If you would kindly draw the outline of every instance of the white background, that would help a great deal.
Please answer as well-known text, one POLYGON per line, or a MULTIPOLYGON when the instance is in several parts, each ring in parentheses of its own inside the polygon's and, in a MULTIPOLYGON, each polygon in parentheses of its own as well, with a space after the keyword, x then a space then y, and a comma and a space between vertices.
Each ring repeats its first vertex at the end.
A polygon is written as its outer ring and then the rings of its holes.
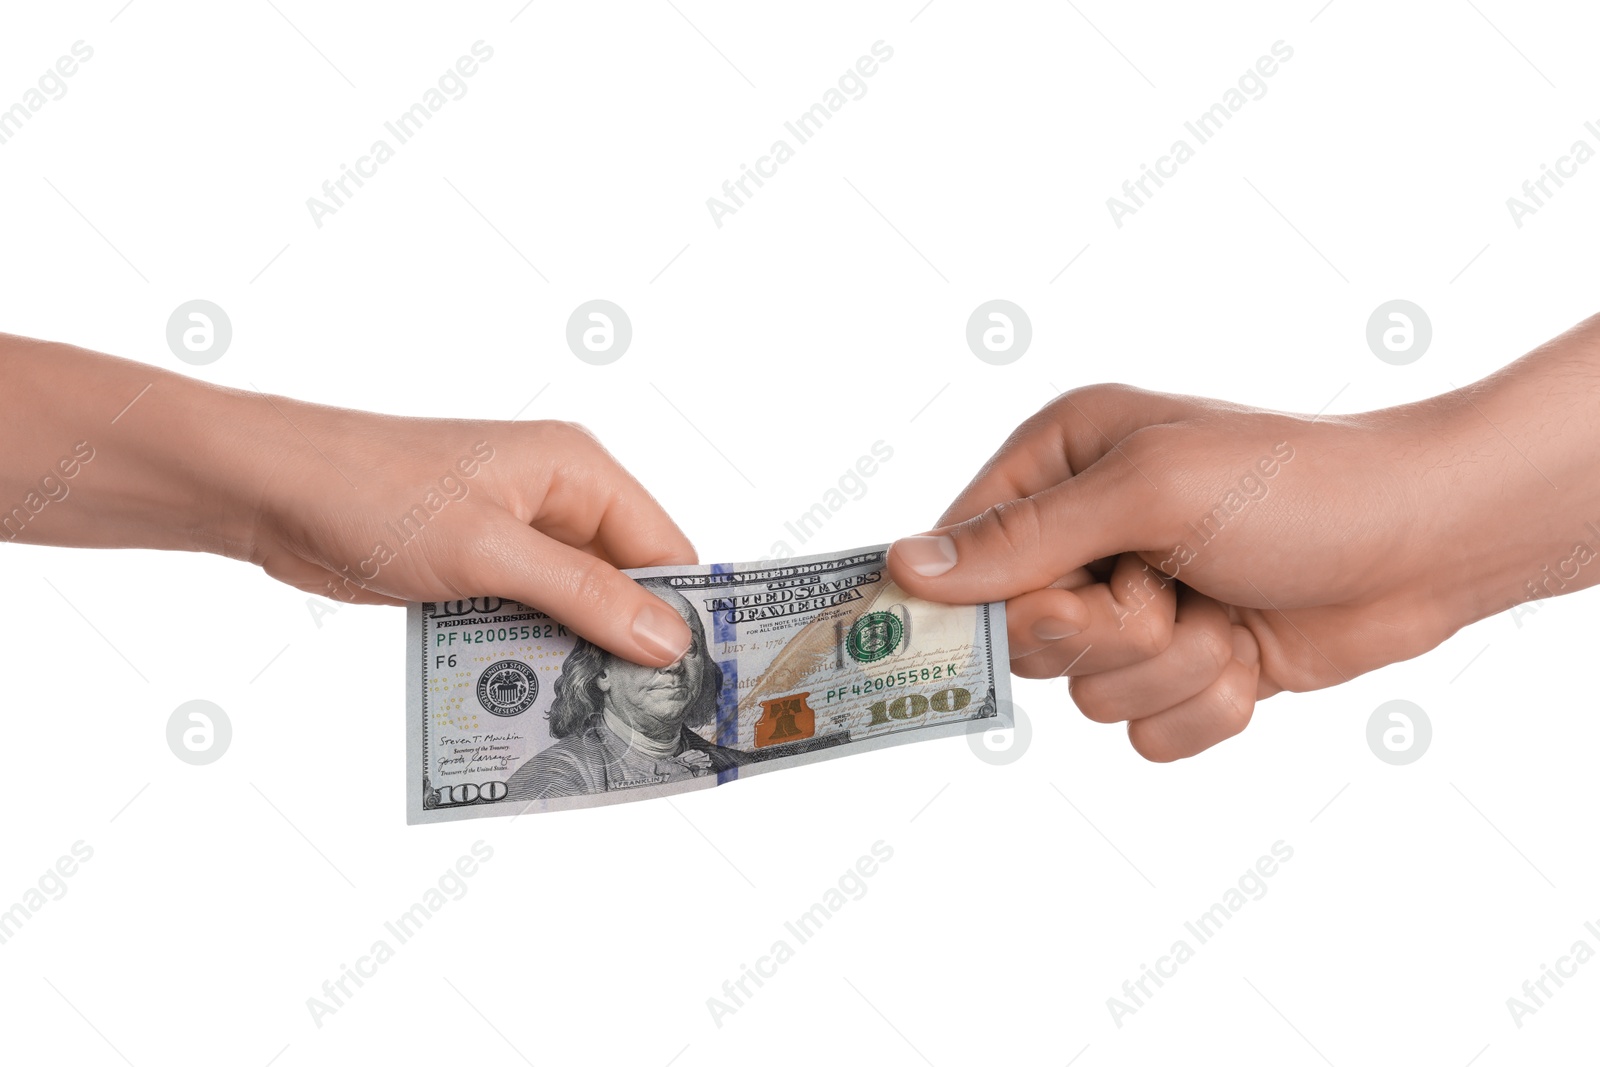
MULTIPOLYGON (((1592 6, 1460 0, 1200 4, 724 3, 340 5, 101 0, 74 5, 8 5, 0 19, 0 107, 12 105, 78 39, 95 55, 0 152, 0 329, 78 343, 219 382, 391 413, 585 421, 660 498, 711 561, 758 558, 880 438, 895 455, 806 551, 876 543, 925 528, 1014 424, 1061 389, 1109 379, 1304 412, 1369 410, 1471 382, 1594 311, 1600 161, 1517 228, 1504 202, 1598 120, 1592 6), (495 56, 345 207, 316 227, 304 205, 480 38, 495 56), (1253 100, 1120 230, 1104 204, 1281 39, 1295 52, 1253 100), (894 59, 719 230, 704 204, 881 39, 894 59), (193 297, 216 301, 232 316, 233 347, 214 365, 186 368, 165 347, 167 315, 193 297), (628 309, 635 342, 617 364, 592 368, 565 349, 567 315, 595 296, 628 309), (1029 311, 1035 340, 1014 365, 981 364, 963 340, 970 311, 997 296, 1029 311), (1399 296, 1427 309, 1435 340, 1412 366, 1380 363, 1363 339, 1372 308, 1399 296)), ((1318 694, 1272 698, 1242 737, 1180 765, 1152 766, 1071 707, 1064 682, 1017 684, 1034 735, 1016 763, 992 767, 958 738, 864 755, 672 800, 529 818, 404 826, 403 611, 346 607, 316 623, 305 595, 219 557, 4 547, 6 794, 0 909, 18 901, 77 840, 94 855, 0 952, 0 1056, 81 1064, 550 1063, 1155 1063, 1508 1064, 1589 1059, 1600 966, 1591 963, 1518 1029, 1505 1002, 1599 920, 1591 596, 1480 622, 1429 655, 1318 694), (319 1027, 306 1004, 481 838, 494 855, 424 930, 319 1027), (1107 1003, 1281 839, 1294 858, 1137 1013, 1114 1024, 1107 1003), (740 1010, 715 1025, 706 1005, 880 839, 894 858, 740 1010), (1384 765, 1366 747, 1368 715, 1395 697, 1418 702, 1435 725, 1431 751, 1410 767, 1384 765), (166 748, 168 715, 194 697, 225 708, 235 735, 221 761, 191 768, 166 748)))

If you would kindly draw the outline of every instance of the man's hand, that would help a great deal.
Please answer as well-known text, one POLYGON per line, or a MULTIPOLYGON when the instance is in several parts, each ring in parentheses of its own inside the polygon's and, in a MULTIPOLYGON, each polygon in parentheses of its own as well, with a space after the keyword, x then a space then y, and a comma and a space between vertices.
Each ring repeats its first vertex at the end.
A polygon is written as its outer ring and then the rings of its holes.
POLYGON ((1312 418, 1110 385, 1066 393, 1022 424, 928 533, 896 541, 888 557, 893 579, 917 596, 953 603, 1006 599, 1013 671, 1029 678, 1071 677, 1071 695, 1089 719, 1128 722, 1130 742, 1144 757, 1161 762, 1192 755, 1244 729, 1258 701, 1280 691, 1322 688, 1432 649, 1461 626, 1535 596, 1592 585, 1600 575, 1583 575, 1560 588, 1530 593, 1541 564, 1569 553, 1585 519, 1600 515, 1592 459, 1600 431, 1592 399, 1600 369, 1591 322, 1482 383, 1423 403, 1355 416, 1312 418))

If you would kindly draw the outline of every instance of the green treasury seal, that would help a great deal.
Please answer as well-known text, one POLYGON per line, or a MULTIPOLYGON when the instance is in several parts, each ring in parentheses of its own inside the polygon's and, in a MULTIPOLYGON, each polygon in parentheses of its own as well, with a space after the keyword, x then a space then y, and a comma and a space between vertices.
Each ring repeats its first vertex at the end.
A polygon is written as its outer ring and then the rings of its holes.
POLYGON ((853 660, 862 663, 870 663, 887 657, 899 647, 904 633, 904 625, 899 617, 891 612, 880 611, 866 614, 853 624, 846 637, 846 648, 853 660))

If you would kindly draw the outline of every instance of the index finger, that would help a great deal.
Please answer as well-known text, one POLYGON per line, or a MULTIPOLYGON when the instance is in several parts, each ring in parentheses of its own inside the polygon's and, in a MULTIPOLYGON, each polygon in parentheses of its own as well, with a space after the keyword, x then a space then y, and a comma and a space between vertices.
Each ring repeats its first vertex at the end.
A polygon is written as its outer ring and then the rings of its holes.
POLYGON ((999 503, 1034 495, 1085 470, 1117 448, 1120 441, 1143 427, 1177 420, 1190 412, 1184 398, 1118 385, 1101 385, 1063 393, 1020 424, 934 525, 939 528, 970 519, 999 503))
POLYGON ((591 433, 579 426, 570 426, 547 491, 529 523, 550 537, 593 553, 620 568, 695 563, 698 557, 692 543, 655 498, 591 433))

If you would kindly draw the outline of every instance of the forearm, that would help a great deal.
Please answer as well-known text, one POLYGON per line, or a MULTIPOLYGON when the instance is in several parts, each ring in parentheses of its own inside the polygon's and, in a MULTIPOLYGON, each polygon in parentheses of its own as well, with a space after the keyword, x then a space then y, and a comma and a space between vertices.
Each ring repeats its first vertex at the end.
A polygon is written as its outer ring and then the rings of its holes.
MULTIPOLYGON (((1412 407, 1427 412, 1438 433, 1421 449, 1423 498, 1435 512, 1431 525, 1437 564, 1429 571, 1434 594, 1453 602, 1453 614, 1461 626, 1527 601, 1573 592, 1600 583, 1600 319, 1597 315, 1481 381, 1412 407)), ((1409 409, 1394 409, 1398 420, 1409 417, 1409 409)))
POLYGON ((250 554, 258 498, 280 447, 281 428, 270 424, 271 406, 263 397, 214 386, 142 364, 73 347, 0 334, 0 540, 83 547, 132 547, 210 551, 245 559, 250 554))
POLYGON ((0 334, 0 540, 72 546, 201 550, 252 561, 272 576, 308 593, 375 605, 502 596, 547 612, 581 636, 632 662, 662 667, 676 661, 690 645, 690 629, 676 611, 619 569, 695 561, 693 546, 644 488, 583 428, 556 421, 400 418, 224 388, 102 354, 0 334))

